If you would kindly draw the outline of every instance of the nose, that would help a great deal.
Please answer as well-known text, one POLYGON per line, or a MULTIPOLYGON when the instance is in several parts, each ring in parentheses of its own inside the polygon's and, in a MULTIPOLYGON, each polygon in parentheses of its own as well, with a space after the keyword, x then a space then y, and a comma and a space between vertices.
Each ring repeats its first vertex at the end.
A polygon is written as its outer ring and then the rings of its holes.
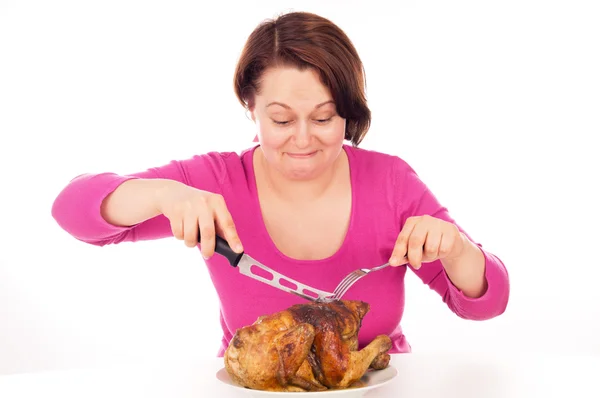
POLYGON ((302 121, 298 123, 293 136, 294 142, 297 148, 301 149, 309 147, 310 142, 310 137, 311 137, 308 122, 302 121))

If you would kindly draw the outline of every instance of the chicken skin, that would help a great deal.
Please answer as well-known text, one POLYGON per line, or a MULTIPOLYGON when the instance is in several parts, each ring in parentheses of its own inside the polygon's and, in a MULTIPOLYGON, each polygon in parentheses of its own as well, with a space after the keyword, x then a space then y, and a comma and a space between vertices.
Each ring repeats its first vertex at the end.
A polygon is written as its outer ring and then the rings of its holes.
POLYGON ((378 336, 365 347, 358 351, 358 334, 363 318, 369 310, 369 304, 359 301, 333 301, 331 302, 312 302, 294 305, 283 311, 259 317, 253 324, 237 330, 224 355, 225 367, 230 376, 237 384, 253 389, 271 391, 321 391, 329 389, 341 389, 353 387, 369 369, 379 370, 387 367, 390 359, 388 352, 391 347, 391 339, 385 335, 378 336))

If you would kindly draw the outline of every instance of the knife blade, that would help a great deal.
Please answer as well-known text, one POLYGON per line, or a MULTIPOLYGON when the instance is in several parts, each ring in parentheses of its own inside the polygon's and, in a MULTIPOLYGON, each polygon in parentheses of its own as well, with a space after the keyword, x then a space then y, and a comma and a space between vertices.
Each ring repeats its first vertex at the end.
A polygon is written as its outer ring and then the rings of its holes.
MULTIPOLYGON (((311 301, 325 301, 330 297, 334 295, 332 293, 320 290, 307 285, 290 278, 274 270, 259 262, 244 252, 240 253, 233 251, 227 241, 219 236, 216 236, 215 251, 218 254, 226 258, 231 266, 238 269, 239 273, 279 289, 296 295, 311 301), (261 273, 256 273, 259 269, 261 273), (268 274, 264 276, 260 274, 268 274)), ((198 240, 200 244, 200 233, 198 240)))

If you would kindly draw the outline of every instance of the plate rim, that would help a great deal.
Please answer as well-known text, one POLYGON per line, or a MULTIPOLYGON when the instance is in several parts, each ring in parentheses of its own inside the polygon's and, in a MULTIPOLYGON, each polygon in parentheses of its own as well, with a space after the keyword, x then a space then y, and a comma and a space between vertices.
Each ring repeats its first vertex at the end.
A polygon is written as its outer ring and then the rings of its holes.
POLYGON ((355 388, 334 390, 294 392, 257 390, 244 387, 234 382, 224 366, 219 369, 215 374, 216 379, 221 383, 231 388, 234 388, 249 393, 257 393, 266 395, 277 396, 295 394, 294 396, 301 396, 301 394, 310 394, 310 396, 315 396, 315 394, 354 394, 378 388, 390 383, 399 376, 399 371, 391 362, 386 368, 378 370, 372 369, 368 372, 381 372, 385 371, 392 372, 392 374, 384 380, 377 383, 355 388), (223 380, 219 377, 220 373, 226 375, 228 381, 223 380))

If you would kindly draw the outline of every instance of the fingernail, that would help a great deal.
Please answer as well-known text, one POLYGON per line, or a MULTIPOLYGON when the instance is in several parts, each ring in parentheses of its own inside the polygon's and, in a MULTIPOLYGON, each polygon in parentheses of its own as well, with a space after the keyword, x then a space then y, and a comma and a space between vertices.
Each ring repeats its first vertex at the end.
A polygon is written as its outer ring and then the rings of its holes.
POLYGON ((242 245, 238 243, 238 244, 235 245, 234 250, 238 252, 242 252, 243 250, 243 249, 242 245))
POLYGON ((398 264, 398 258, 394 256, 395 257, 392 257, 389 261, 390 265, 394 266, 398 264))

